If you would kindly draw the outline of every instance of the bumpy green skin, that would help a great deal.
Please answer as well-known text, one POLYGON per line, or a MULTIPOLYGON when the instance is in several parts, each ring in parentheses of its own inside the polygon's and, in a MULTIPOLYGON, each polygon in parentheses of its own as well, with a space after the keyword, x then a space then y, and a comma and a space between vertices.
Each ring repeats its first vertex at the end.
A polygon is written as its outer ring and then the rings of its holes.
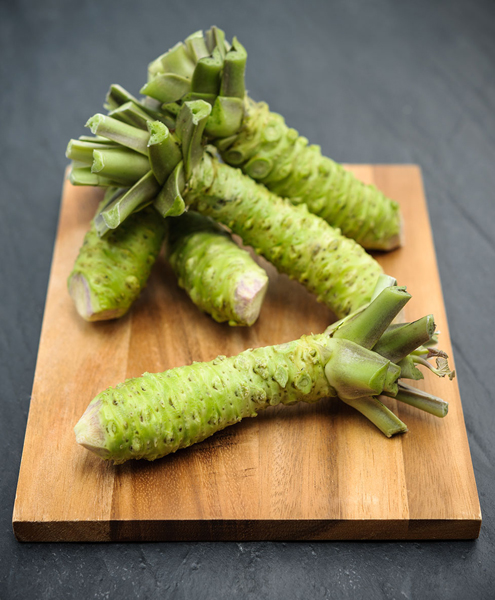
POLYGON ((286 197, 296 204, 305 203, 311 212, 319 216, 335 227, 339 227, 345 236, 353 238, 365 248, 370 249, 390 250, 400 245, 401 229, 401 218, 398 204, 388 198, 374 186, 362 183, 339 164, 321 155, 320 146, 308 146, 308 140, 286 125, 283 117, 270 111, 266 103, 258 103, 248 100, 246 116, 241 129, 230 146, 221 152, 223 160, 229 165, 241 167, 243 171, 281 197, 286 197))
POLYGON ((268 275, 251 257, 249 253, 239 247, 227 232, 210 219, 193 212, 188 212, 179 217, 170 219, 169 252, 168 258, 182 288, 184 288, 196 306, 208 313, 218 322, 228 321, 229 325, 252 325, 258 317, 261 304, 268 282, 268 275), (246 302, 246 295, 252 298, 250 302, 246 302))
POLYGON ((91 228, 86 235, 68 282, 69 292, 75 301, 77 310, 82 317, 90 321, 118 318, 125 314, 146 284, 152 267, 158 255, 166 233, 166 221, 159 216, 154 208, 150 207, 132 215, 117 229, 109 233, 103 238, 99 237, 92 222, 91 228))
POLYGON ((101 393, 92 401, 87 410, 98 421, 105 439, 99 441, 99 455, 118 464, 131 459, 154 460, 203 440, 218 431, 247 417, 255 417, 259 411, 279 403, 292 404, 298 401, 315 402, 324 397, 336 395, 326 379, 324 368, 330 353, 324 345, 329 336, 306 336, 286 344, 245 351, 239 355, 228 358, 221 356, 208 363, 196 363, 157 374, 146 373, 101 393))
POLYGON ((341 318, 368 302, 382 269, 356 242, 343 236, 320 218, 308 212, 306 205, 296 206, 280 198, 239 171, 221 163, 205 152, 203 158, 194 171, 185 200, 192 208, 226 225, 243 239, 244 243, 251 246, 273 264, 277 269, 302 283, 333 311, 337 317, 341 318))

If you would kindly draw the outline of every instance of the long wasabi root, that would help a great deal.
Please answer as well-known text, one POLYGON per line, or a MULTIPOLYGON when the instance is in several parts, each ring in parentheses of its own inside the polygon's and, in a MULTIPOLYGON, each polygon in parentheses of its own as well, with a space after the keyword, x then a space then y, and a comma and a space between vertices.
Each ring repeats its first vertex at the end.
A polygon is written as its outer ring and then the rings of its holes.
POLYGON ((305 203, 310 211, 325 220, 334 227, 339 227, 344 235, 353 239, 367 249, 390 250, 401 245, 401 218, 398 204, 388 198, 374 186, 362 183, 341 165, 322 155, 319 146, 308 145, 308 140, 286 125, 283 117, 270 111, 267 103, 246 102, 247 109, 242 128, 229 145, 223 143, 221 155, 226 164, 240 167, 246 174, 267 187, 277 195, 288 198, 295 204, 305 203))
POLYGON ((257 416, 258 411, 272 405, 297 402, 303 394, 306 401, 315 401, 332 393, 324 374, 326 351, 311 337, 287 344, 247 351, 235 357, 220 356, 208 363, 197 363, 158 374, 145 373, 142 377, 129 380, 113 389, 109 389, 97 396, 75 428, 77 441, 103 458, 119 463, 134 458, 156 459, 200 441, 218 431, 247 417, 257 416))
POLYGON ((315 402, 324 397, 338 397, 364 415, 388 437, 408 430, 406 425, 379 401, 379 395, 385 394, 438 416, 445 416, 448 404, 426 393, 414 394, 414 388, 400 384, 401 368, 385 355, 392 350, 398 362, 413 343, 428 345, 433 337, 430 319, 425 327, 389 327, 391 322, 411 296, 403 288, 389 287, 383 290, 368 307, 324 334, 307 336, 295 341, 275 346, 247 350, 233 357, 220 356, 208 363, 197 363, 156 374, 148 373, 103 391, 91 402, 75 428, 77 442, 104 459, 120 463, 130 459, 154 460, 203 440, 218 431, 247 417, 256 417, 259 411, 280 404, 292 404, 299 401, 315 402), (387 342, 381 345, 383 354, 373 350, 385 333, 387 342))
POLYGON ((185 200, 194 209, 217 220, 230 228, 258 253, 274 264, 279 271, 300 282, 339 317, 345 316, 370 301, 373 289, 382 270, 378 263, 355 242, 343 236, 321 219, 310 213, 305 206, 294 206, 288 201, 280 198, 239 171, 221 163, 206 152, 193 174, 185 200))

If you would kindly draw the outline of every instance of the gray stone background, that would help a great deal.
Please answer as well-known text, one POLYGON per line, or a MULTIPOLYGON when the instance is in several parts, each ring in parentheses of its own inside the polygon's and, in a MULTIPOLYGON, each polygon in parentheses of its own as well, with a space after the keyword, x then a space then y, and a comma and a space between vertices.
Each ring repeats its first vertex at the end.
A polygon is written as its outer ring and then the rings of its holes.
POLYGON ((495 387, 493 346, 495 183, 495 3, 490 0, 367 0, 177 1, 0 0, 0 298, 0 426, 0 599, 103 598, 387 598, 494 598, 495 501, 492 391, 495 387), (99 110, 110 82, 118 82, 136 93, 143 82, 143 70, 147 62, 196 29, 206 29, 213 23, 238 36, 249 50, 247 81, 252 97, 265 100, 291 124, 338 161, 358 163, 418 163, 422 166, 468 431, 484 521, 478 542, 381 543, 225 543, 95 544, 18 544, 11 533, 11 517, 28 410, 66 159, 64 153, 68 138, 82 134, 86 118, 99 110))

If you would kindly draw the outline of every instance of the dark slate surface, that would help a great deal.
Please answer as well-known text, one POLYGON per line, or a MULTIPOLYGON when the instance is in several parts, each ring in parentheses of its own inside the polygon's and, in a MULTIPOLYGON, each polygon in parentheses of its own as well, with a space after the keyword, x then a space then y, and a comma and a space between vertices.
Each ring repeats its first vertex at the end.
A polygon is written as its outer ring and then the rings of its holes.
POLYGON ((397 2, 393 0, 298 1, 169 1, 0 0, 0 137, 1 141, 0 180, 1 333, 0 474, 0 599, 95 598, 285 598, 493 598, 495 537, 494 426, 491 392, 495 387, 493 348, 495 181, 495 3, 471 0, 397 2), (480 539, 474 542, 399 543, 302 543, 24 544, 17 543, 12 534, 11 519, 57 219, 67 139, 82 134, 86 118, 99 110, 109 82, 118 82, 136 93, 143 82, 146 63, 194 30, 216 24, 239 36, 249 50, 248 81, 252 97, 267 100, 288 122, 338 160, 358 163, 419 163, 423 169, 471 449, 484 518, 480 539))

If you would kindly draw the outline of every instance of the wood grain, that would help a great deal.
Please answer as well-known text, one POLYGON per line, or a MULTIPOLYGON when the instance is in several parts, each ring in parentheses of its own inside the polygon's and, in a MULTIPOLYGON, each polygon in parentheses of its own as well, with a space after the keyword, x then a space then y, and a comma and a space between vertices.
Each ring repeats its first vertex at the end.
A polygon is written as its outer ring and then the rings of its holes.
MULTIPOLYGON (((384 539, 467 539, 479 536, 481 515, 457 383, 428 376, 416 385, 451 402, 448 417, 440 420, 392 400, 387 404, 409 425, 409 433, 388 440, 359 414, 338 401, 324 400, 317 404, 275 408, 223 431, 204 442, 153 463, 135 462, 113 467, 76 445, 72 429, 91 399, 102 389, 145 371, 159 371, 196 361, 210 360, 218 354, 233 355, 247 348, 285 342, 311 332, 321 332, 335 317, 300 286, 258 258, 270 275, 270 287, 258 322, 251 328, 229 328, 200 313, 178 286, 166 262, 159 258, 147 287, 129 315, 116 322, 84 323, 77 315, 66 290, 66 280, 99 197, 91 188, 75 188, 65 182, 13 518, 14 533, 19 540, 30 541, 384 539)), ((404 216, 406 243, 401 250, 376 256, 387 272, 406 285, 414 297, 404 311, 408 321, 432 312, 441 334, 441 347, 453 357, 420 172, 416 166, 348 166, 362 180, 373 183, 400 202, 404 216)))

